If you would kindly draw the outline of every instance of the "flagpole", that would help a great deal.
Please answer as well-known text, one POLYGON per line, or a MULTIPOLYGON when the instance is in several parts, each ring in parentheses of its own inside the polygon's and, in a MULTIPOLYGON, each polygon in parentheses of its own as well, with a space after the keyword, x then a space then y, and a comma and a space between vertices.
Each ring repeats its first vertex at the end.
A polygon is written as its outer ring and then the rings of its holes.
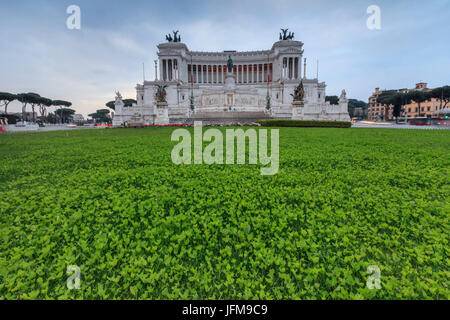
POLYGON ((145 83, 145 63, 143 63, 143 83, 145 83))
POLYGON ((317 60, 317 70, 316 77, 318 80, 319 70, 319 60, 317 60))

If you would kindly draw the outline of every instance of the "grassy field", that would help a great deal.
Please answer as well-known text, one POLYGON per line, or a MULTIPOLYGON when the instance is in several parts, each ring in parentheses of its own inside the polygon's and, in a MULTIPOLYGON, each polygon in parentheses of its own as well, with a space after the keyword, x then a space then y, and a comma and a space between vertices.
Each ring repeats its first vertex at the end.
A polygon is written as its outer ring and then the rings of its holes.
POLYGON ((149 129, 121 129, 12 134, 0 134, 0 298, 11 299, 55 298, 114 299, 449 299, 449 217, 450 131, 367 129, 324 129, 280 128, 280 170, 276 176, 262 176, 258 165, 173 165, 170 156, 174 143, 170 141, 171 128, 149 129), (81 290, 67 290, 68 265, 78 265, 81 270, 81 290), (370 290, 366 284, 368 277, 367 268, 375 264, 381 271, 381 290, 370 290))

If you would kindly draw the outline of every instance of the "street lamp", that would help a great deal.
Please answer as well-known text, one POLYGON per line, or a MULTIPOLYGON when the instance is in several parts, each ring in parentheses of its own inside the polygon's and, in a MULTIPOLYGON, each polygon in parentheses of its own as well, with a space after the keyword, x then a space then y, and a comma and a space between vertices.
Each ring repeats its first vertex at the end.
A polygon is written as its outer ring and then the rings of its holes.
POLYGON ((191 80, 191 88, 190 105, 190 109, 193 114, 195 110, 194 99, 193 87, 194 85, 193 72, 192 55, 191 53, 191 80))

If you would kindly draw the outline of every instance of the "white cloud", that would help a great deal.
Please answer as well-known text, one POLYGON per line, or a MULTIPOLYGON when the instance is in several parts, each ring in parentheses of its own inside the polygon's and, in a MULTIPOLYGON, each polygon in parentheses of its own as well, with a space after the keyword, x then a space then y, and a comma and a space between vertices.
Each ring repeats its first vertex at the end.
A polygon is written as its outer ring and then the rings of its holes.
POLYGON ((144 54, 147 52, 131 38, 127 35, 123 35, 116 33, 111 33, 106 36, 109 42, 118 49, 122 50, 122 51, 134 53, 139 54, 144 54))

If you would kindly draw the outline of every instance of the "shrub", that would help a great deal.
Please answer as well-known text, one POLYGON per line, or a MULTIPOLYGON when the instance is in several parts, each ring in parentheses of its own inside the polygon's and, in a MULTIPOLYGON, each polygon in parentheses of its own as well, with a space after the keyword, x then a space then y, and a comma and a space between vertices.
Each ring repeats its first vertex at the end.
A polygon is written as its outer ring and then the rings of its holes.
POLYGON ((351 122, 343 121, 327 121, 305 120, 260 120, 255 122, 258 123, 265 127, 315 127, 338 128, 351 128, 351 122))

